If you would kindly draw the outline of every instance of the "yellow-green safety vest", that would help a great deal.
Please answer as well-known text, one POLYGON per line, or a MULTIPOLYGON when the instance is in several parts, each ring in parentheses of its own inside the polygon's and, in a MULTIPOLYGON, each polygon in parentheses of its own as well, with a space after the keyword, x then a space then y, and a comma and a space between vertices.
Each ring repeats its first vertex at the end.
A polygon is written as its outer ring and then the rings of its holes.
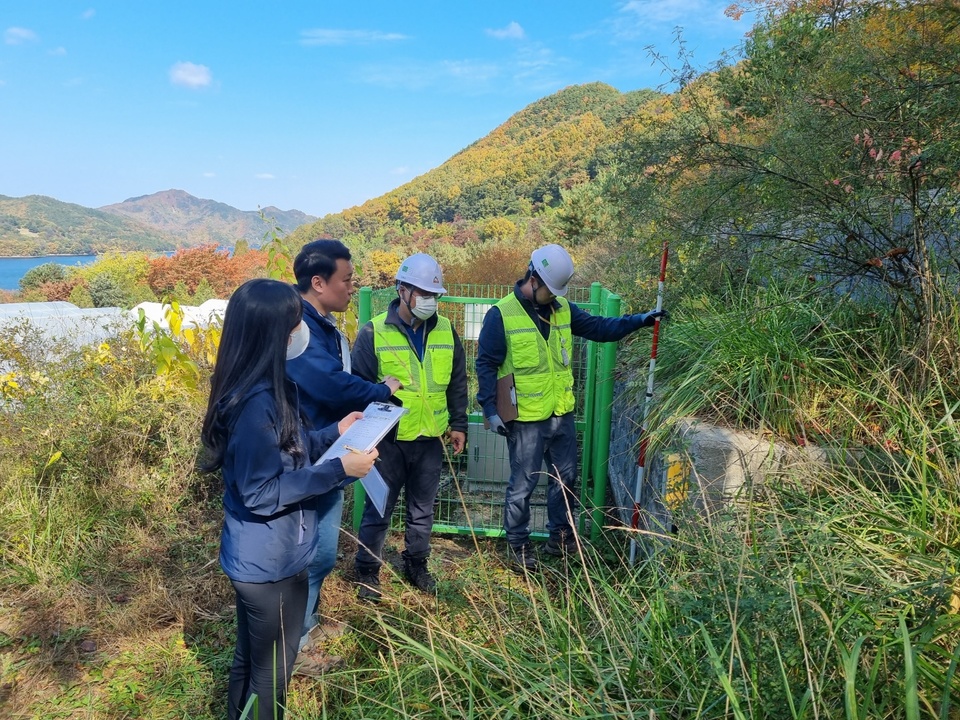
POLYGON ((503 322, 507 347, 506 357, 498 372, 498 378, 513 373, 517 397, 518 421, 539 421, 555 415, 563 415, 574 410, 573 375, 570 362, 573 350, 570 305, 565 298, 556 298, 560 306, 550 317, 551 330, 546 341, 515 294, 511 294, 497 303, 503 322))
POLYGON ((454 336, 449 319, 438 315, 436 326, 426 334, 423 363, 419 358, 404 330, 386 322, 387 312, 372 319, 374 334, 374 348, 378 361, 378 381, 391 375, 399 379, 403 387, 394 394, 409 411, 400 418, 397 435, 397 440, 413 440, 419 437, 439 437, 447 430, 449 419, 446 392, 452 376, 454 350, 454 336))

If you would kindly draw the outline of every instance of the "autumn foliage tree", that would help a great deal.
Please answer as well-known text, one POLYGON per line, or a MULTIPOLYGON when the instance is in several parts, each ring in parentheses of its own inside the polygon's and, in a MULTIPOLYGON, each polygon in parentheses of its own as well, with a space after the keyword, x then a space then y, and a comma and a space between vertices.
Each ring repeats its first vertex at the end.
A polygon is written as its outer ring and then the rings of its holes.
POLYGON ((400 262, 403 258, 402 250, 391 249, 385 250, 378 249, 369 252, 359 263, 357 269, 357 280, 362 285, 377 288, 384 288, 393 285, 400 262))
POLYGON ((444 279, 446 284, 485 285, 495 286, 502 285, 511 285, 524 274, 530 261, 530 255, 535 246, 524 242, 498 242, 484 245, 474 257, 461 266, 444 269, 444 279))
POLYGON ((177 250, 172 256, 163 256, 151 260, 147 278, 149 286, 158 297, 171 297, 179 282, 191 293, 195 293, 198 287, 205 279, 218 297, 227 298, 244 280, 260 275, 266 265, 266 259, 263 253, 251 250, 233 258, 228 251, 218 249, 214 244, 177 250))
POLYGON ((625 135, 620 169, 607 186, 638 228, 654 217, 661 230, 667 229, 689 257, 702 258, 713 249, 736 265, 764 263, 760 275, 804 274, 843 290, 877 294, 930 337, 939 314, 947 311, 950 283, 940 282, 943 272, 956 272, 960 258, 956 245, 960 127, 955 120, 960 109, 960 24, 951 4, 856 2, 841 3, 795 2, 773 5, 771 14, 756 26, 745 47, 745 61, 689 83, 660 109, 625 135))

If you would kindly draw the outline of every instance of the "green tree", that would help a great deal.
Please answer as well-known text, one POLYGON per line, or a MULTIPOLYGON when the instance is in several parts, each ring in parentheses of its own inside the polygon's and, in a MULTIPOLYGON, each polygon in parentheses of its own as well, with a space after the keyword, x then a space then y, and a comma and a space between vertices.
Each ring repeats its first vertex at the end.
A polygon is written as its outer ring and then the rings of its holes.
POLYGON ((85 284, 77 284, 70 293, 68 301, 80 308, 90 308, 95 307, 94 301, 85 284))
POLYGON ((32 268, 25 273, 19 282, 20 289, 24 291, 38 288, 45 283, 61 281, 66 279, 69 273, 68 269, 64 265, 53 262, 48 262, 32 268))
POLYGON ((202 278, 198 284, 191 299, 191 304, 196 305, 200 305, 208 300, 217 298, 217 295, 207 278, 202 278))
POLYGON ((128 307, 128 297, 116 279, 107 274, 98 274, 88 282, 88 291, 94 307, 128 307))
POLYGON ((623 192, 624 206, 639 225, 655 216, 661 229, 670 226, 697 258, 716 248, 752 262, 766 259, 766 272, 809 274, 845 288, 872 289, 904 312, 927 338, 935 337, 948 286, 939 282, 937 275, 957 266, 960 256, 955 246, 957 193, 954 185, 960 165, 960 128, 955 119, 960 108, 960 27, 948 8, 927 4, 851 3, 842 14, 813 3, 796 5, 772 15, 754 29, 743 63, 692 83, 671 100, 672 115, 632 129, 625 144, 624 163, 610 189, 623 192))
MULTIPOLYGON (((117 300, 117 293, 123 296, 119 302, 110 302, 106 306, 131 307, 141 301, 154 298, 147 287, 147 275, 149 267, 149 258, 146 253, 138 252, 123 253, 108 252, 98 258, 94 263, 78 268, 76 272, 87 284, 89 290, 96 300, 98 291, 93 288, 115 288, 110 294, 113 300, 117 300), (107 280, 97 281, 101 277, 107 280)), ((105 306, 97 303, 97 307, 105 306)))
POLYGON ((517 231, 517 227, 515 223, 508 219, 503 217, 496 217, 488 220, 482 224, 482 234, 484 238, 496 241, 501 241, 516 235, 517 231))
POLYGON ((180 280, 175 284, 173 288, 165 299, 166 302, 175 301, 186 306, 192 304, 192 296, 186 282, 180 280))

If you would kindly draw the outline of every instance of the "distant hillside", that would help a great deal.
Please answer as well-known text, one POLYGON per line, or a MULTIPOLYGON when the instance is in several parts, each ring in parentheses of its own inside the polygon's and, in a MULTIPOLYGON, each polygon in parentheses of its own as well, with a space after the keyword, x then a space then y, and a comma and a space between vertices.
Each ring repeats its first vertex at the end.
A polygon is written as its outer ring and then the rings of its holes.
POLYGON ((386 225, 398 223, 406 228, 449 223, 457 219, 470 221, 501 216, 530 216, 540 207, 559 204, 561 191, 590 180, 611 161, 620 123, 660 94, 650 89, 623 93, 601 82, 569 87, 528 106, 487 135, 453 156, 441 166, 376 199, 302 227, 290 236, 293 245, 324 234, 339 237, 352 233, 373 237, 386 225))
POLYGON ((219 246, 231 247, 242 238, 257 246, 276 225, 286 232, 317 219, 297 210, 283 211, 271 206, 262 209, 266 223, 257 211, 243 211, 212 200, 199 199, 181 190, 169 190, 94 209, 38 195, 17 198, 0 196, 0 255, 29 256, 64 254, 97 254, 112 250, 126 251, 135 250, 162 252, 182 247, 213 243, 219 246))
POLYGON ((177 238, 170 234, 117 215, 37 195, 15 198, 0 196, 0 255, 35 256, 54 254, 91 254, 114 250, 134 250, 165 251, 174 249, 179 244, 177 238))
POLYGON ((134 220, 144 225, 179 238, 181 245, 195 245, 211 243, 231 247, 240 239, 244 239, 257 246, 275 225, 286 232, 317 219, 298 210, 283 211, 271 206, 263 208, 264 221, 257 211, 242 211, 223 203, 212 200, 197 198, 181 190, 173 189, 152 194, 128 199, 123 202, 102 207, 101 211, 134 220))

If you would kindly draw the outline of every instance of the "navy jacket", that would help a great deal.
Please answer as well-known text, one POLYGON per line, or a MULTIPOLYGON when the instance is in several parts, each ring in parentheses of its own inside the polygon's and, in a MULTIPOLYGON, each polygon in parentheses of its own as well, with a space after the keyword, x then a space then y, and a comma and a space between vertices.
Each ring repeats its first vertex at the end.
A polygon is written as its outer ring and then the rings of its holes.
POLYGON ((302 439, 310 460, 304 467, 295 468, 292 456, 280 450, 275 398, 272 388, 265 381, 257 384, 224 418, 228 436, 222 469, 224 484, 224 518, 219 559, 224 572, 233 580, 253 583, 274 582, 294 575, 308 566, 315 553, 317 542, 317 510, 313 497, 341 488, 350 482, 338 458, 316 466, 312 465, 339 435, 336 424, 317 431, 302 431, 302 439))
MULTIPOLYGON (((494 306, 486 313, 478 340, 478 350, 475 364, 478 383, 477 400, 486 418, 496 415, 496 382, 499 369, 506 359, 507 347, 502 317, 498 307, 494 306)), ((591 315, 570 301, 571 321, 571 332, 575 336, 598 342, 615 342, 645 326, 648 313, 633 314, 612 318, 591 315)), ((550 324, 542 319, 538 310, 544 311, 542 306, 534 306, 533 302, 524 298, 520 290, 521 280, 515 284, 514 292, 544 338, 549 338, 550 324)), ((559 307, 559 302, 554 301, 549 312, 559 307)))
POLYGON ((311 304, 302 298, 303 318, 310 330, 310 340, 307 348, 300 356, 286 363, 287 376, 299 386, 301 409, 313 428, 321 428, 340 420, 352 411, 363 411, 370 402, 388 402, 391 396, 389 387, 381 383, 373 383, 344 371, 344 366, 338 332, 331 322, 321 316, 311 304))
MULTIPOLYGON (((467 432, 468 427, 467 414, 467 390, 466 357, 462 342, 455 328, 451 327, 454 339, 454 353, 451 379, 446 392, 447 406, 450 416, 449 423, 452 430, 467 432)), ((380 375, 378 359, 375 352, 373 323, 369 322, 359 331, 352 354, 352 371, 359 376, 375 382, 380 375)), ((423 351, 427 335, 438 323, 435 315, 420 325, 421 333, 415 336, 412 330, 399 316, 398 310, 400 299, 396 298, 390 304, 387 311, 386 323, 396 326, 405 332, 411 345, 422 361, 423 351)))

